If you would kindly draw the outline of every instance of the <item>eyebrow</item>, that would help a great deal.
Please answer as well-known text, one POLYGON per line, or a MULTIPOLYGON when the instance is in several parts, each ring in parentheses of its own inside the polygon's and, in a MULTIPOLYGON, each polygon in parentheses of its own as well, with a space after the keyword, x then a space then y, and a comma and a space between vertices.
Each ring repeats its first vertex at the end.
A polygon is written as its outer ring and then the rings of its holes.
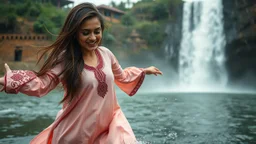
MULTIPOLYGON (((93 30, 100 30, 102 28, 100 27, 96 28, 93 30)), ((89 31, 92 29, 82 29, 82 31, 90 30, 89 31)))

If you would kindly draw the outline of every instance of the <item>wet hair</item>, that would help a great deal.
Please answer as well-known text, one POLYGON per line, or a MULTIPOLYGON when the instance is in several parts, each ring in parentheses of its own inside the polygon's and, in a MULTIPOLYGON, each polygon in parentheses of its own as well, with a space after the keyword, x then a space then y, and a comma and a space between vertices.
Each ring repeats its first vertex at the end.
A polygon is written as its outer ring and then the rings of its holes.
POLYGON ((102 33, 104 30, 104 21, 102 16, 94 4, 90 3, 82 3, 72 8, 68 15, 62 28, 57 38, 54 43, 47 47, 42 50, 43 52, 38 61, 39 63, 47 53, 50 53, 47 59, 44 63, 40 70, 37 74, 37 76, 41 76, 45 74, 50 70, 54 68, 56 65, 61 64, 63 69, 59 75, 62 75, 63 86, 66 91, 64 98, 59 102, 62 103, 67 101, 70 102, 77 96, 78 91, 81 86, 82 81, 81 76, 84 66, 83 55, 82 51, 77 39, 76 40, 76 35, 79 30, 80 26, 87 20, 97 17, 101 24, 102 33))

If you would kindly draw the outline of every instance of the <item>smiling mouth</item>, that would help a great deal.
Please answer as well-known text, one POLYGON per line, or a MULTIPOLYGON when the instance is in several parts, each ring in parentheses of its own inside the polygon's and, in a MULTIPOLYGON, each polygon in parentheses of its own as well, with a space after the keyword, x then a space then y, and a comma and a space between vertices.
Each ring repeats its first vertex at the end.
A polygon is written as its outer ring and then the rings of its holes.
POLYGON ((92 42, 94 43, 87 43, 89 47, 96 47, 97 46, 97 42, 92 42))
POLYGON ((95 45, 96 44, 96 40, 95 42, 87 42, 87 44, 91 45, 95 45))

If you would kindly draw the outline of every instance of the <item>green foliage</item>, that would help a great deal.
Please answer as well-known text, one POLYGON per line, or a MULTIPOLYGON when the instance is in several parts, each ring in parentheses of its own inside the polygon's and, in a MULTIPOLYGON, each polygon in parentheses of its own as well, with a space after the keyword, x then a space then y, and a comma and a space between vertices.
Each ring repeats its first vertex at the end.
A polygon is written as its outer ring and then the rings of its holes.
POLYGON ((34 31, 37 33, 43 33, 51 35, 50 34, 50 33, 54 34, 58 34, 59 32, 59 28, 55 26, 57 25, 47 17, 43 15, 40 15, 37 19, 35 23, 34 24, 34 31))
POLYGON ((131 11, 132 13, 132 15, 137 16, 135 17, 139 20, 152 20, 152 13, 154 4, 152 3, 147 2, 145 3, 140 2, 140 3, 135 4, 131 11))
POLYGON ((56 15, 53 15, 51 18, 52 22, 54 23, 55 27, 60 28, 61 28, 63 24, 65 19, 65 15, 64 15, 61 13, 56 13, 56 15))
POLYGON ((132 28, 131 27, 127 27, 123 25, 119 24, 114 24, 109 27, 107 27, 104 31, 103 36, 103 40, 102 44, 107 47, 111 49, 113 51, 117 51, 121 49, 124 50, 126 50, 126 43, 127 39, 129 36, 132 30, 132 28))
POLYGON ((27 16, 25 15, 29 12, 29 8, 32 6, 32 2, 28 0, 28 1, 25 2, 27 3, 17 4, 16 7, 16 11, 17 15, 22 16, 27 16))
POLYGON ((14 28, 16 27, 17 23, 17 19, 16 10, 15 6, 11 5, 11 6, 4 5, 0 5, 0 11, 1 15, 0 16, 0 20, 5 23, 7 27, 14 28))
POLYGON ((50 35, 50 33, 54 34, 58 34, 64 22, 65 18, 67 14, 67 9, 61 9, 57 8, 50 3, 41 3, 37 1, 29 0, 8 0, 11 5, 9 4, 1 4, 0 7, 0 14, 1 12, 0 20, 5 23, 11 28, 15 28, 16 25, 17 27, 17 17, 20 17, 21 19, 33 22, 34 20, 33 29, 34 27, 34 32, 42 34, 42 33, 50 35))
POLYGON ((45 4, 41 6, 41 10, 40 14, 36 20, 34 24, 34 31, 37 33, 45 33, 49 35, 52 34, 56 35, 60 32, 60 28, 61 28, 65 20, 67 13, 66 11, 60 9, 56 9, 56 7, 55 7, 50 4, 45 4))
POLYGON ((182 0, 147 0, 143 0, 138 2, 137 2, 131 10, 133 14, 134 15, 136 16, 138 20, 143 20, 152 21, 161 20, 174 19, 170 16, 174 13, 174 11, 178 6, 178 5, 182 3, 182 0))
POLYGON ((119 4, 118 6, 117 4, 117 8, 123 11, 124 11, 128 10, 126 8, 126 3, 121 1, 119 4))
POLYGON ((8 13, 7 16, 7 25, 12 26, 10 27, 15 27, 17 23, 17 17, 15 13, 8 13))
POLYGON ((123 16, 121 21, 124 26, 128 26, 132 29, 136 29, 142 39, 146 41, 147 46, 150 48, 156 48, 160 47, 164 40, 164 29, 167 22, 167 21, 175 19, 174 14, 175 10, 179 7, 177 6, 182 3, 182 0, 140 0, 139 2, 135 3, 131 9, 123 16))
POLYGON ((155 0, 142 0, 139 2, 143 3, 152 2, 155 0))
POLYGON ((17 4, 24 3, 29 0, 8 0, 9 2, 9 3, 13 4, 17 4))
POLYGON ((123 11, 127 11, 128 10, 126 6, 130 4, 130 1, 129 0, 127 1, 128 3, 121 1, 118 5, 115 1, 111 1, 110 3, 110 7, 111 6, 123 11))
POLYGON ((44 33, 44 27, 43 23, 39 22, 41 21, 36 21, 33 26, 35 32, 41 34, 39 33, 44 33))
POLYGON ((16 13, 20 16, 25 16, 25 15, 27 12, 27 7, 23 4, 19 5, 18 4, 16 11, 16 13))
POLYGON ((145 21, 136 25, 136 29, 137 31, 144 40, 146 40, 146 41, 150 48, 156 47, 156 48, 160 46, 162 43, 164 39, 164 35, 163 30, 164 32, 164 27, 160 24, 156 22, 149 22, 145 21))
POLYGON ((103 44, 108 47, 111 47, 114 43, 115 41, 116 43, 116 39, 114 35, 112 34, 107 30, 105 32, 104 30, 103 37, 103 44))
POLYGON ((112 7, 117 7, 117 4, 113 1, 111 1, 110 4, 112 7))
POLYGON ((131 13, 126 13, 126 14, 122 16, 121 21, 122 24, 126 26, 133 26, 135 24, 136 20, 132 15, 131 13))
POLYGON ((34 17, 38 17, 39 16, 41 12, 40 11, 40 7, 39 6, 35 6, 35 5, 29 8, 29 16, 34 17))
POLYGON ((5 16, 11 13, 16 14, 16 7, 12 5, 7 5, 3 4, 3 6, 1 3, 0 8, 0 14, 1 12, 0 18, 3 20, 7 17, 5 16))
POLYGON ((169 6, 164 3, 158 2, 156 2, 152 7, 152 16, 153 20, 157 20, 168 19, 168 7, 166 6, 169 6))

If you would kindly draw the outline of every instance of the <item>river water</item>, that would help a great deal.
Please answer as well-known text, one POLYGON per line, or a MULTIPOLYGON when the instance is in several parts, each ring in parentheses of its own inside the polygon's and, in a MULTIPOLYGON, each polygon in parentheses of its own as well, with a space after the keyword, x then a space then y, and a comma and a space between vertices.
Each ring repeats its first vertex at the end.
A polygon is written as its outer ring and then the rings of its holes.
MULTIPOLYGON (((123 93, 118 93, 119 102, 126 116, 132 127, 137 138, 141 143, 154 144, 241 144, 251 144, 256 143, 256 94, 242 94, 220 93, 155 93, 139 93, 132 97, 127 96, 123 93)), ((62 93, 55 91, 42 98, 29 97, 21 94, 15 95, 8 95, 4 93, 0 93, 0 144, 27 144, 36 135, 45 128, 52 123, 58 111, 61 107, 58 102, 61 98, 62 93)))

